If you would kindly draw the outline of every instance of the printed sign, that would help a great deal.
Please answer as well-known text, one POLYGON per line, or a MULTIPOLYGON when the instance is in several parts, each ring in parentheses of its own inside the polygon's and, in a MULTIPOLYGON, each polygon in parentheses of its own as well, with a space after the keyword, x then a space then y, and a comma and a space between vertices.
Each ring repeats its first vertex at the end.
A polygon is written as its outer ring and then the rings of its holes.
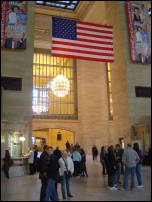
POLYGON ((23 49, 27 48, 26 47, 26 33, 27 15, 27 2, 25 1, 1 1, 1 47, 4 48, 23 49))
POLYGON ((147 28, 146 13, 144 4, 138 4, 135 2, 129 2, 131 1, 127 2, 127 8, 128 20, 130 37, 131 55, 132 60, 133 62, 146 63, 151 63, 151 50, 148 32, 147 33, 147 28))

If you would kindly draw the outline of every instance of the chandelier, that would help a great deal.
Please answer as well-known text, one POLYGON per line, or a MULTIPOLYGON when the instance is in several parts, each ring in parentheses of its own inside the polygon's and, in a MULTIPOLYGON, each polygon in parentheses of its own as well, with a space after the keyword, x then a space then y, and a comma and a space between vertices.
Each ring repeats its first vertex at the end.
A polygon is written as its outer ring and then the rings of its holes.
POLYGON ((67 95, 70 87, 69 82, 69 80, 62 75, 61 74, 59 75, 53 79, 53 81, 51 83, 51 88, 55 96, 56 95, 58 97, 63 97, 67 95))

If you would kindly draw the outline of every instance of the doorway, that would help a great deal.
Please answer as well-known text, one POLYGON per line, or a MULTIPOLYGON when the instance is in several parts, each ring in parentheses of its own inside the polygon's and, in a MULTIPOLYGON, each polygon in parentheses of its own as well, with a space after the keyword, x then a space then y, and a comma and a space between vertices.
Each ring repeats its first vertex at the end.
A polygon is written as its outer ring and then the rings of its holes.
POLYGON ((56 147, 60 147, 58 148, 62 151, 66 149, 66 142, 69 141, 69 143, 74 145, 75 141, 75 135, 73 131, 57 128, 49 129, 48 127, 47 129, 35 130, 32 131, 32 138, 34 140, 33 143, 34 144, 40 143, 37 145, 40 152, 41 150, 42 152, 44 143, 48 145, 53 147, 53 149, 56 149, 56 147), (45 140, 46 141, 41 141, 41 140, 45 140))

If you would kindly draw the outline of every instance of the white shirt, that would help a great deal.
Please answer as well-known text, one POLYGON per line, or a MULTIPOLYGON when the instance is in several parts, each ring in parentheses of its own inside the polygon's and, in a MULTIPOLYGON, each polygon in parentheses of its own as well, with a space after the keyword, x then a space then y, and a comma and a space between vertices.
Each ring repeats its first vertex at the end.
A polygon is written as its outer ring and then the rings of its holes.
POLYGON ((142 35, 138 30, 136 33, 136 41, 138 42, 142 42, 142 35))
POLYGON ((66 160, 65 161, 64 163, 64 161, 61 157, 58 162, 60 167, 59 172, 60 172, 60 176, 63 176, 64 172, 67 171, 65 164, 66 161, 66 164, 69 172, 70 171, 72 175, 74 171, 74 166, 72 158, 68 156, 66 160))
POLYGON ((17 23, 17 19, 16 14, 15 12, 11 12, 10 14, 9 12, 9 24, 16 24, 17 23))
POLYGON ((34 152, 32 151, 30 151, 30 155, 28 161, 29 164, 33 164, 34 162, 34 152))

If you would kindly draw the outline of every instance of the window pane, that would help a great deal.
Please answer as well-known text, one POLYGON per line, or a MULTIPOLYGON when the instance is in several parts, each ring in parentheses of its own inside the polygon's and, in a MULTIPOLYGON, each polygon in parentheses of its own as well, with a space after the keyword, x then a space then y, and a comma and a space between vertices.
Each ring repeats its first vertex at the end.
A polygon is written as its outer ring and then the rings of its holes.
MULTIPOLYGON (((64 118, 64 115, 74 115, 75 117, 74 111, 76 102, 75 104, 74 102, 76 93, 74 87, 74 80, 73 69, 75 68, 74 64, 73 59, 65 58, 53 57, 48 54, 42 51, 38 51, 34 53, 33 60, 33 102, 32 100, 33 105, 32 110, 33 108, 33 114, 38 116, 42 115, 46 115, 46 118, 50 116, 50 118, 55 115, 59 118, 64 118), (52 89, 52 83, 53 79, 59 75, 61 75, 60 74, 67 78, 69 83, 69 87, 68 94, 62 97, 58 97, 52 89)), ((61 90, 66 89, 60 81, 58 81, 55 88, 56 92, 58 92, 60 85, 61 87, 60 91, 61 90)), ((66 83, 64 83, 65 85, 66 87, 66 83)))

